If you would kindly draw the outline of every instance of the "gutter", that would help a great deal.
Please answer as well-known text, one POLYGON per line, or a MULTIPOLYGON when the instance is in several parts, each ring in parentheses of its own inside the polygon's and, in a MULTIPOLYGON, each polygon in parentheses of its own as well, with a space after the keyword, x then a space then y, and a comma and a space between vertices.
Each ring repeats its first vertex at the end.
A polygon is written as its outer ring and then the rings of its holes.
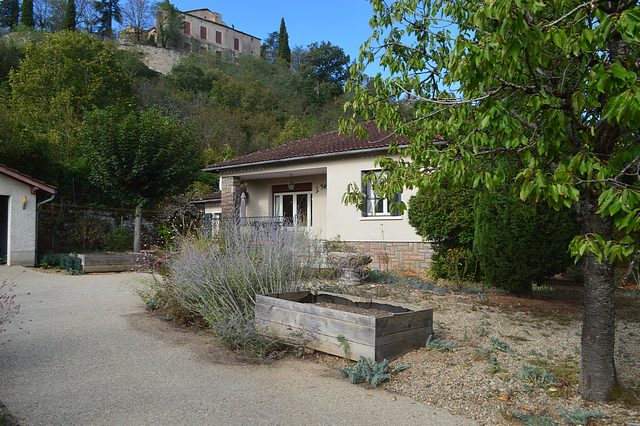
MULTIPOLYGON (((384 146, 386 147, 370 148, 356 150, 318 154, 310 156, 303 156, 272 160, 268 160, 250 163, 244 163, 224 166, 216 167, 204 168, 203 171, 210 172, 258 166, 276 164, 288 163, 309 160, 325 158, 340 157, 361 154, 365 154, 386 151, 388 152, 390 146, 384 146)), ((409 145, 399 145, 401 148, 409 145)))

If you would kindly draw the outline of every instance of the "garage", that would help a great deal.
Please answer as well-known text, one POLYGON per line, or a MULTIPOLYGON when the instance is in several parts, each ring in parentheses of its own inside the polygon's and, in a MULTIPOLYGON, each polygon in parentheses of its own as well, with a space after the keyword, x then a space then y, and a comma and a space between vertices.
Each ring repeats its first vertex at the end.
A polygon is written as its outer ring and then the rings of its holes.
POLYGON ((0 164, 0 264, 34 266, 36 261, 37 209, 38 205, 51 201, 55 197, 56 189, 45 183, 4 165, 0 164))

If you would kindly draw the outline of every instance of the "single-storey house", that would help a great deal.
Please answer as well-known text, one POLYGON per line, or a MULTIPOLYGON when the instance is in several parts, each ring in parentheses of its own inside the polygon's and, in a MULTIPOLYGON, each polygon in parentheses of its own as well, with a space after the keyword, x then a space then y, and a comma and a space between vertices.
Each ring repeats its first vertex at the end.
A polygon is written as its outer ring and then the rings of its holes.
POLYGON ((48 184, 1 164, 0 165, 0 263, 12 265, 34 266, 36 261, 37 217, 37 206, 45 202, 51 201, 56 193, 56 189, 48 184))
MULTIPOLYGON (((377 269, 395 268, 419 272, 428 267, 432 252, 431 244, 422 241, 408 221, 407 212, 399 213, 390 208, 390 200, 378 197, 371 187, 364 188, 366 206, 362 211, 352 205, 345 205, 342 200, 349 183, 361 183, 363 174, 377 170, 374 164, 375 157, 387 154, 391 142, 406 143, 405 140, 395 138, 391 132, 378 130, 372 122, 366 125, 367 139, 343 135, 335 131, 296 141, 278 147, 249 154, 208 166, 205 171, 220 173, 221 182, 221 212, 223 220, 239 215, 249 218, 273 218, 288 226, 306 227, 318 240, 339 241, 372 256, 373 260, 371 267, 377 269)), ((407 202, 415 192, 405 190, 395 198, 407 202)))

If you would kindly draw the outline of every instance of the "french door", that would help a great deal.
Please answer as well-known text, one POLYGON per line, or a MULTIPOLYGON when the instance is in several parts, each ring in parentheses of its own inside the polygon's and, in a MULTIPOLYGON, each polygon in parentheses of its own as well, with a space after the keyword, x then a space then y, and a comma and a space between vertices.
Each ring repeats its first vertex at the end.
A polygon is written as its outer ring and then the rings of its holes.
POLYGON ((291 192, 289 193, 276 193, 273 197, 273 215, 281 220, 284 226, 292 227, 290 226, 307 227, 312 226, 312 192, 291 192))

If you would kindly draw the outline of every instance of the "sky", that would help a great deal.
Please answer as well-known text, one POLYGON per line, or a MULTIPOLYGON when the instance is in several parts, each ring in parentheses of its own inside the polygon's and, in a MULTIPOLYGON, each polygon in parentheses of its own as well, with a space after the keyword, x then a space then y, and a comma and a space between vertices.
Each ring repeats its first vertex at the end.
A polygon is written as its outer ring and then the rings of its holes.
MULTIPOLYGON (((373 13, 369 0, 222 0, 218 1, 190 0, 172 0, 176 7, 182 11, 206 8, 219 13, 228 26, 234 25, 236 29, 264 39, 271 32, 279 30, 281 17, 285 18, 291 49, 295 46, 306 46, 313 42, 328 41, 343 48, 353 61, 357 56, 361 45, 372 34, 368 22, 373 13)), ((376 70, 367 68, 367 73, 376 70)))

